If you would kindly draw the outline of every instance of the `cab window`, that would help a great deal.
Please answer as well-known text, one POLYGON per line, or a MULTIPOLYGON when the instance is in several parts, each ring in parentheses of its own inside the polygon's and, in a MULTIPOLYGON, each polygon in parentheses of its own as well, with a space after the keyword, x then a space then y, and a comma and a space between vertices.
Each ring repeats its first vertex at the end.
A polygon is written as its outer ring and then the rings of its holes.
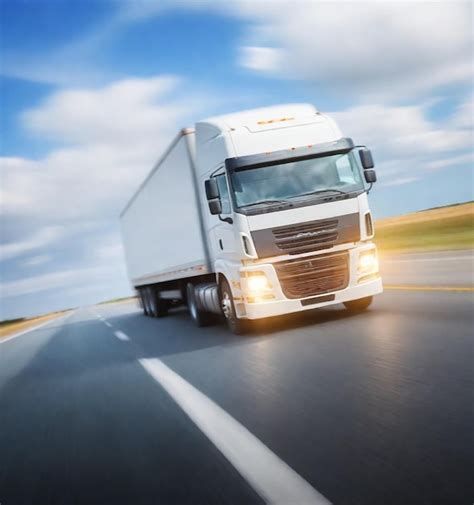
POLYGON ((230 198, 228 189, 225 175, 224 174, 216 176, 222 207, 222 214, 230 214, 231 212, 230 198))

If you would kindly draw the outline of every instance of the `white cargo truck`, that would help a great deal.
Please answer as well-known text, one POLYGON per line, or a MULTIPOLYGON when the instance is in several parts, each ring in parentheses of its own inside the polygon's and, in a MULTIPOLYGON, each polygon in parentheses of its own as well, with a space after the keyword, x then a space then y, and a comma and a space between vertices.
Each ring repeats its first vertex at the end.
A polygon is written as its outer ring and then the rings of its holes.
POLYGON ((181 131, 138 189, 121 214, 121 225, 128 272, 132 283, 139 295, 145 315, 163 317, 173 305, 185 302, 196 325, 208 324, 210 313, 222 313, 230 329, 236 333, 243 333, 252 320, 342 303, 350 310, 359 311, 368 307, 374 295, 382 292, 382 282, 379 274, 376 247, 372 241, 374 230, 367 195, 376 177, 371 153, 365 146, 355 146, 352 140, 343 136, 334 120, 307 104, 290 104, 247 111, 211 118, 181 131))

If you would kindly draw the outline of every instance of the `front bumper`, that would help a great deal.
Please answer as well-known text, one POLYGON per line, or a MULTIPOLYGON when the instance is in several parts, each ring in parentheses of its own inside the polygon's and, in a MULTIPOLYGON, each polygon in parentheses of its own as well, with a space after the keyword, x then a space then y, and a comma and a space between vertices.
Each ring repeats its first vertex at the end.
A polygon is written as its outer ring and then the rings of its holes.
POLYGON ((245 297, 245 284, 243 288, 244 294, 240 299, 240 303, 236 303, 236 308, 239 318, 257 319, 303 311, 376 295, 383 291, 382 281, 377 270, 362 278, 358 271, 359 258, 362 254, 374 249, 374 245, 370 243, 365 243, 349 250, 349 280, 347 286, 343 289, 304 298, 288 298, 283 292, 274 266, 270 263, 256 265, 242 268, 240 274, 245 276, 247 272, 254 270, 264 272, 270 283, 272 290, 271 298, 267 299, 262 298, 257 302, 249 301, 250 297, 245 297))
POLYGON ((263 301, 258 303, 245 303, 245 317, 242 313, 242 317, 249 319, 257 319, 307 310, 358 299, 382 293, 383 289, 381 277, 379 277, 371 281, 366 282, 356 286, 349 286, 345 289, 334 293, 327 293, 334 295, 334 300, 303 305, 302 299, 287 299, 263 301))

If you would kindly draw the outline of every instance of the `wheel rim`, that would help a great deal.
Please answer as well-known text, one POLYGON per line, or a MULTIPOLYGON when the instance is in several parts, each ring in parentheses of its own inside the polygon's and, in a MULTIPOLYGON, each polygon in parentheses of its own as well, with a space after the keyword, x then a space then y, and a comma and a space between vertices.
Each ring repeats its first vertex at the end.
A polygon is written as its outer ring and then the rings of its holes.
POLYGON ((155 318, 157 315, 157 304, 156 300, 155 295, 152 290, 151 292, 150 290, 150 312, 155 318))
POLYGON ((187 289, 188 308, 191 316, 194 321, 198 321, 198 309, 196 303, 194 292, 194 287, 190 284, 188 284, 187 289))
POLYGON ((151 296, 150 289, 149 291, 147 288, 146 295, 146 305, 147 313, 152 316, 151 296))
POLYGON ((221 305, 223 313, 226 318, 227 319, 231 319, 233 315, 232 312, 232 304, 230 296, 228 292, 224 291, 222 296, 221 305))
POLYGON ((197 318, 197 308, 194 299, 191 299, 189 305, 190 310, 192 318, 196 320, 197 318))

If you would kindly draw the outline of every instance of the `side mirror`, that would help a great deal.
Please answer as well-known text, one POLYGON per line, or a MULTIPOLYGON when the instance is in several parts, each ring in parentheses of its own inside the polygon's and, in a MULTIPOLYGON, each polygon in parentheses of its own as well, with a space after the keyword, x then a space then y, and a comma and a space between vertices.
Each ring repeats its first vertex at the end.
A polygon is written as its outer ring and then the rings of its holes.
POLYGON ((374 163, 371 151, 366 148, 359 150, 359 154, 362 165, 364 169, 364 170, 373 169, 374 167, 374 163))
POLYGON ((365 169, 364 172, 364 177, 366 182, 371 184, 376 182, 377 178, 376 175, 376 171, 372 169, 365 169))
POLYGON ((216 198, 214 199, 208 201, 208 202, 210 213, 213 215, 220 215, 222 211, 222 205, 220 199, 216 198))
POLYGON ((206 180, 205 181, 205 185, 206 197, 208 201, 216 199, 219 199, 219 190, 216 178, 211 178, 206 180))

